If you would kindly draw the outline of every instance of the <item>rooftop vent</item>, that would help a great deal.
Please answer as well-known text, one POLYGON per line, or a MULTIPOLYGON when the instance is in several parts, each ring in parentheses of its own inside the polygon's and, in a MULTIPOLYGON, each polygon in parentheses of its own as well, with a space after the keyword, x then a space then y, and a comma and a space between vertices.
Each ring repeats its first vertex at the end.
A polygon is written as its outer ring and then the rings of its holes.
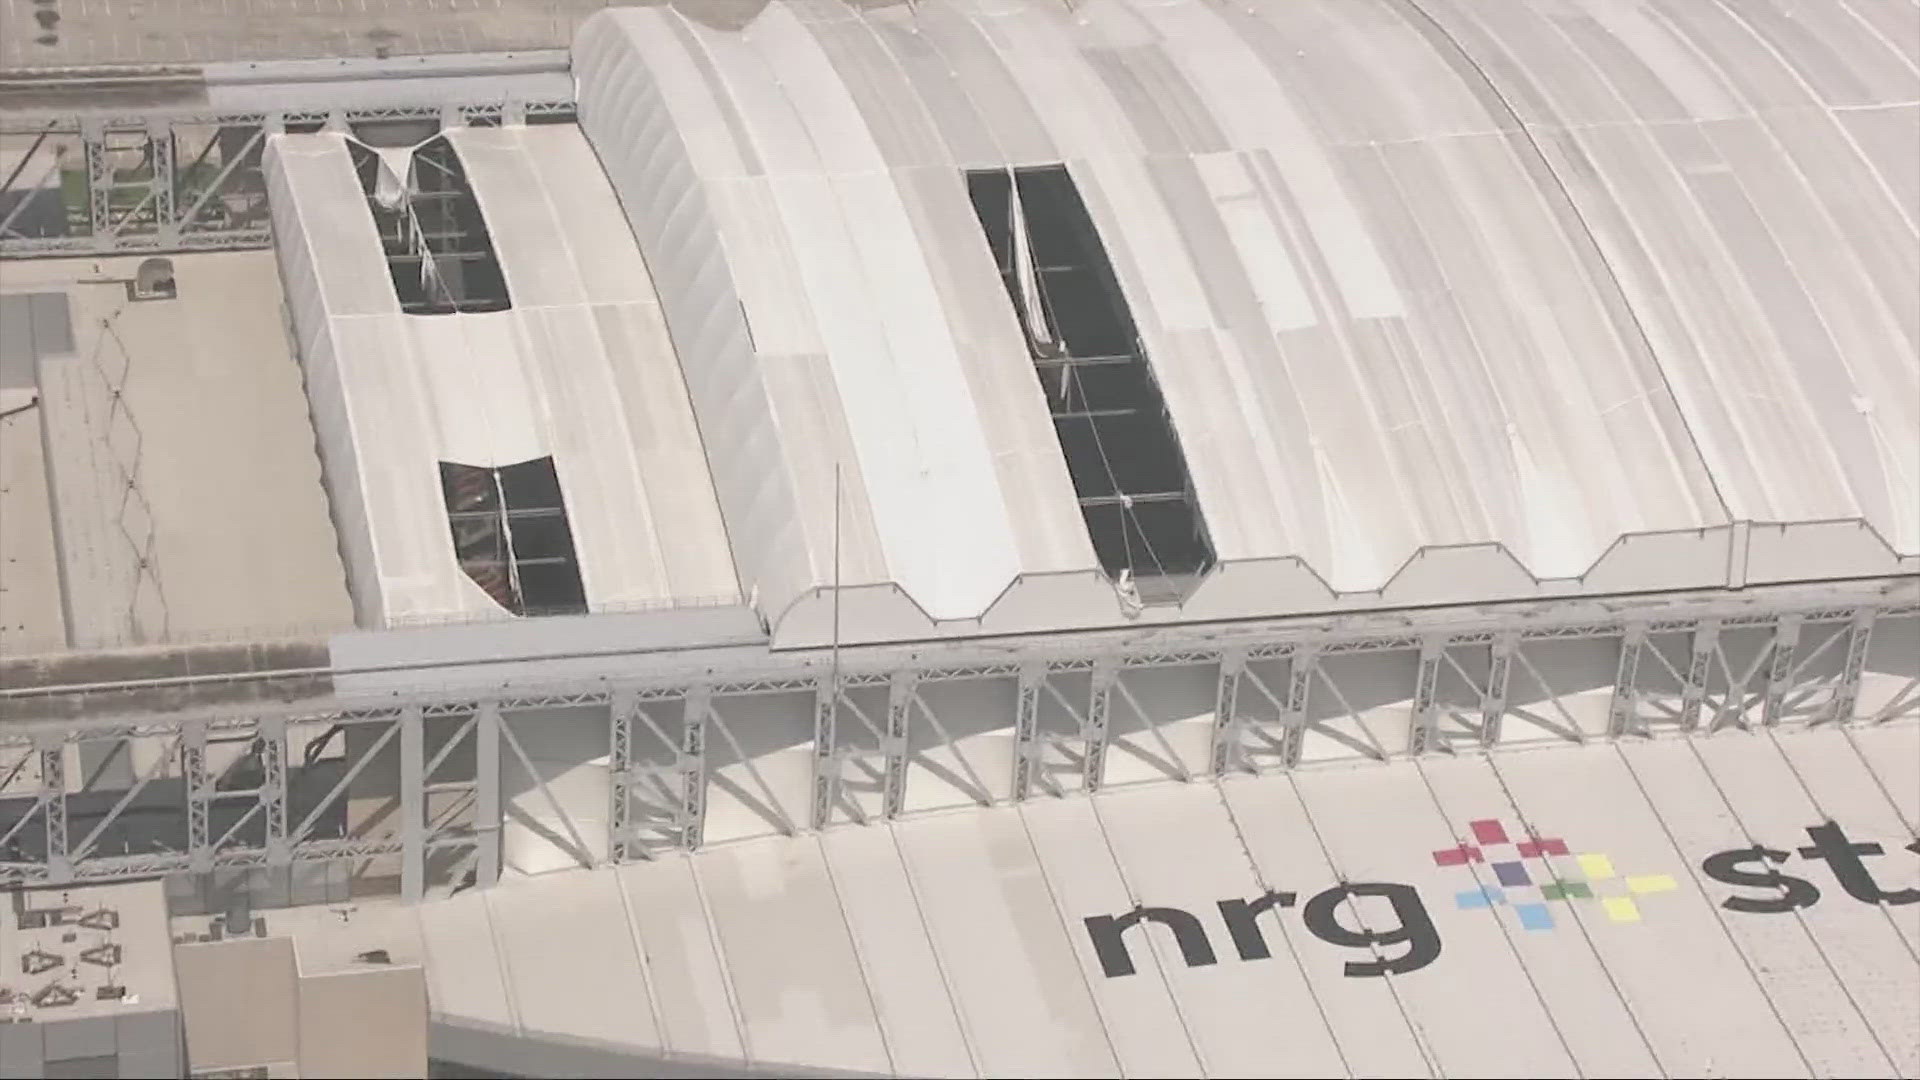
POLYGON ((108 931, 119 928, 120 920, 117 910, 112 908, 102 907, 80 918, 79 925, 89 929, 108 931))
POLYGON ((437 136, 409 150, 387 147, 375 148, 348 142, 354 165, 370 208, 402 311, 424 315, 505 310, 511 306, 507 286, 476 198, 455 149, 445 136, 437 136))
POLYGON ((56 982, 48 985, 35 992, 28 1000, 37 1008, 51 1008, 71 1005, 76 1003, 80 996, 76 990, 61 983, 56 982))
POLYGON ((21 967, 24 974, 35 975, 63 966, 66 960, 59 955, 34 947, 21 955, 21 967))
POLYGON ((169 258, 154 257, 143 260, 137 268, 134 279, 128 285, 130 299, 138 301, 175 299, 177 295, 173 264, 169 258))

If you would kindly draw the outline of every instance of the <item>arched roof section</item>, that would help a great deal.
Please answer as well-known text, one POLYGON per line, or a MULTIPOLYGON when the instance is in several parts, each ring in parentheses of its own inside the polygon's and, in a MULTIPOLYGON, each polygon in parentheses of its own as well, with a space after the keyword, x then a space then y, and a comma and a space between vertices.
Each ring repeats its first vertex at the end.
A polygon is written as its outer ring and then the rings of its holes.
POLYGON ((1880 6, 1755 0, 1561 0, 1482 5, 1446 0, 1084 0, 926 0, 909 5, 780 0, 621 7, 590 20, 574 45, 581 116, 647 256, 693 394, 742 572, 773 618, 838 581, 938 629, 1033 629, 1114 621, 1019 326, 967 198, 969 170, 1065 166, 1111 261, 1180 443, 1218 566, 1182 608, 1147 618, 1194 618, 1891 572, 1920 560, 1916 241, 1911 19, 1880 6), (1043 606, 1016 594, 1042 578, 1060 585, 1043 606))

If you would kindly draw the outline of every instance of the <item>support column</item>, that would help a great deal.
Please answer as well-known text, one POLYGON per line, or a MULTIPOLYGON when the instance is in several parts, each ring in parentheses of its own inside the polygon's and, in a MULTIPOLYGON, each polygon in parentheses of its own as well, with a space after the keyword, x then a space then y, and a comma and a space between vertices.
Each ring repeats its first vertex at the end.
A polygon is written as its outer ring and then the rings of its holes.
POLYGON ((46 858, 49 883, 63 883, 71 880, 73 876, 68 840, 65 772, 64 738, 59 732, 44 732, 35 737, 41 773, 40 805, 45 831, 46 858))
POLYGON ((703 841, 706 794, 706 774, 704 752, 707 720, 711 707, 711 690, 705 687, 693 687, 685 695, 682 740, 678 756, 682 804, 680 810, 683 849, 690 851, 696 850, 703 841))
POLYGON ((1020 801, 1029 797, 1038 757, 1038 727, 1039 695, 1046 676, 1045 665, 1035 664, 1022 667, 1019 674, 1011 794, 1013 801, 1020 801))
POLYGON ((96 120, 82 120, 82 137, 86 162, 91 234, 97 241, 112 236, 111 203, 114 179, 111 159, 106 146, 107 135, 103 124, 96 120))
POLYGON ((1712 657, 1717 646, 1719 622, 1710 620, 1698 624, 1693 636, 1691 656, 1683 690, 1680 720, 1682 731, 1696 731, 1706 690, 1706 683, 1712 657))
POLYGON ((276 867, 285 867, 291 864, 291 849, 288 841, 287 798, 288 794, 286 721, 282 716, 262 717, 258 724, 259 756, 263 774, 257 797, 264 820, 264 835, 268 865, 276 867))
POLYGON ((184 792, 186 803, 189 866, 196 873, 210 873, 213 864, 210 831, 210 807, 212 792, 212 780, 206 768, 207 729, 204 720, 188 720, 184 728, 181 754, 184 792))
POLYGON ((1623 636, 1616 671, 1616 677, 1609 708, 1609 734, 1616 738, 1629 734, 1639 734, 1642 727, 1638 719, 1639 701, 1637 684, 1638 672, 1646 642, 1647 630, 1646 625, 1637 623, 1628 625, 1623 636))
POLYGON ((176 148, 170 121, 163 118, 149 120, 147 135, 151 165, 150 181, 150 197, 155 223, 155 232, 163 244, 170 245, 177 241, 179 233, 175 202, 177 182, 175 156, 176 148))
POLYGON ((1480 742, 1483 748, 1492 748, 1498 744, 1509 692, 1511 669, 1514 655, 1520 646, 1517 638, 1510 634, 1502 634, 1489 645, 1489 665, 1487 682, 1482 692, 1480 742))
POLYGON ((402 845, 402 897, 409 901, 422 899, 424 892, 425 871, 424 760, 424 721, 419 706, 409 706, 398 719, 400 746, 400 829, 402 845))
POLYGON ((1864 667, 1871 642, 1872 627, 1878 612, 1868 607, 1857 612, 1848 630, 1845 657, 1832 700, 1825 719, 1844 722, 1853 718, 1864 672, 1864 667))
POLYGON ((1312 681, 1318 666, 1318 654, 1311 647, 1303 646, 1290 658, 1287 698, 1282 718, 1283 735, 1282 756, 1283 766, 1288 769, 1296 768, 1301 760, 1307 723, 1307 711, 1312 681))
POLYGON ((1412 723, 1409 740, 1409 753, 1416 756, 1435 750, 1438 737, 1437 680, 1446 640, 1430 638, 1422 641, 1419 654, 1412 711, 1412 723))
POLYGON ((1210 751, 1211 772, 1216 777, 1224 777, 1237 763, 1241 734, 1238 712, 1238 697, 1247 657, 1243 650, 1230 650, 1221 656, 1216 691, 1216 705, 1210 751))
POLYGON ((911 708, 914 701, 916 674, 910 670, 894 673, 890 681, 883 774, 883 815, 889 819, 898 818, 904 810, 904 797, 907 780, 908 744, 911 708))
MULTIPOLYGON (((629 857, 628 847, 631 834, 632 782, 632 713, 636 698, 630 690, 614 690, 609 706, 609 791, 608 844, 609 860, 616 864, 627 861, 629 857)), ((484 737, 477 727, 476 738, 484 737)), ((476 759, 479 751, 476 743, 476 759)))
MULTIPOLYGON (((475 721, 475 798, 474 827, 476 843, 476 885, 483 888, 498 882, 501 870, 503 826, 501 799, 500 740, 500 712, 496 701, 482 702, 475 721)), ((617 771, 612 783, 615 798, 625 802, 626 788, 617 771)))
POLYGON ((826 675, 816 682, 814 712, 814 746, 811 765, 812 777, 810 826, 817 830, 826 828, 831 822, 831 816, 839 785, 840 760, 837 750, 837 718, 840 689, 837 683, 837 675, 826 675))
POLYGON ((1118 677, 1116 667, 1110 660, 1097 661, 1090 674, 1090 691, 1086 724, 1083 733, 1084 750, 1082 788, 1091 793, 1099 790, 1104 780, 1104 764, 1110 736, 1110 704, 1113 681, 1118 677))
POLYGON ((1802 629, 1801 616, 1789 615, 1782 618, 1777 626, 1767 667, 1767 676, 1762 717, 1763 724, 1770 727, 1779 723, 1785 710, 1784 703, 1793 669, 1792 663, 1802 629))

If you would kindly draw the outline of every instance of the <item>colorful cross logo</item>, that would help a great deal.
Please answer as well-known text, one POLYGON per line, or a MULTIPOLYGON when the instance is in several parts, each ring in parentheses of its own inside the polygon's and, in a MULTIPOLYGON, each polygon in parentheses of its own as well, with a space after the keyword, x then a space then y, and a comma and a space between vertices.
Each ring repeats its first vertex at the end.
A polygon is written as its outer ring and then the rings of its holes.
POLYGON ((1669 874, 1619 876, 1606 853, 1572 853, 1563 839, 1542 838, 1511 841, 1502 821, 1482 818, 1469 824, 1475 842, 1432 853, 1436 864, 1442 867, 1484 863, 1492 870, 1496 883, 1456 893, 1457 906, 1463 910, 1511 905, 1524 929, 1551 930, 1555 924, 1547 901, 1599 900, 1607 918, 1615 922, 1637 922, 1641 912, 1635 897, 1676 889, 1677 883, 1669 874), (1512 857, 1490 856, 1486 849, 1512 847, 1512 857), (1524 860, 1536 860, 1542 865, 1531 872, 1524 860), (1536 884, 1535 876, 1543 871, 1550 879, 1536 884), (1569 859, 1577 868, 1577 874, 1566 864, 1569 859))

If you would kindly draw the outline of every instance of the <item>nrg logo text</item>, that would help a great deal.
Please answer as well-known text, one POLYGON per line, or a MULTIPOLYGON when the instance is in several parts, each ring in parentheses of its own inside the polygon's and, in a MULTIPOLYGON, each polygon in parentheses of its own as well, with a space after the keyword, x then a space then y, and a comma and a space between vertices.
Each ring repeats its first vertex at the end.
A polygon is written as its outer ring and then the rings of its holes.
MULTIPOLYGON (((1720 899, 1720 907, 1741 914, 1782 914, 1810 906, 1822 900, 1822 890, 1810 878, 1782 872, 1778 867, 1796 857, 1804 863, 1824 863, 1841 890, 1860 904, 1900 906, 1920 903, 1920 888, 1886 889, 1866 860, 1886 854, 1882 843, 1855 841, 1835 822, 1805 828, 1810 844, 1787 851, 1761 845, 1713 853, 1700 864, 1704 878, 1760 894, 1740 893, 1720 899)), ((1431 965, 1442 954, 1443 942, 1421 893, 1411 884, 1351 881, 1321 891, 1300 904, 1303 926, 1322 942, 1362 951, 1342 966, 1346 977, 1361 978, 1410 973, 1431 965)), ((1491 861, 1492 881, 1455 896, 1460 908, 1511 905, 1525 930, 1553 929, 1553 919, 1540 916, 1545 901, 1596 900, 1611 922, 1639 922, 1639 907, 1629 895, 1608 897, 1599 892, 1615 876, 1605 855, 1573 853, 1559 840, 1510 841, 1502 825, 1490 820, 1471 824, 1478 843, 1434 854, 1441 865, 1484 863, 1488 844, 1512 845, 1519 859, 1544 863, 1550 881, 1537 881, 1517 872, 1520 862, 1491 861), (1564 866, 1548 856, 1564 856, 1564 866)), ((1156 924, 1169 931, 1187 967, 1210 966, 1221 960, 1214 940, 1198 915, 1179 907, 1143 905, 1123 914, 1088 916, 1082 921, 1095 955, 1106 977, 1128 977, 1138 971, 1126 933, 1139 925, 1156 924)), ((1235 954, 1243 961, 1271 959, 1273 953, 1258 919, 1263 913, 1296 907, 1296 892, 1270 891, 1251 899, 1229 898, 1216 902, 1217 917, 1235 954)), ((1640 896, 1677 887, 1666 874, 1624 878, 1630 892, 1640 896)), ((1903 847, 1920 856, 1920 840, 1903 847)))

